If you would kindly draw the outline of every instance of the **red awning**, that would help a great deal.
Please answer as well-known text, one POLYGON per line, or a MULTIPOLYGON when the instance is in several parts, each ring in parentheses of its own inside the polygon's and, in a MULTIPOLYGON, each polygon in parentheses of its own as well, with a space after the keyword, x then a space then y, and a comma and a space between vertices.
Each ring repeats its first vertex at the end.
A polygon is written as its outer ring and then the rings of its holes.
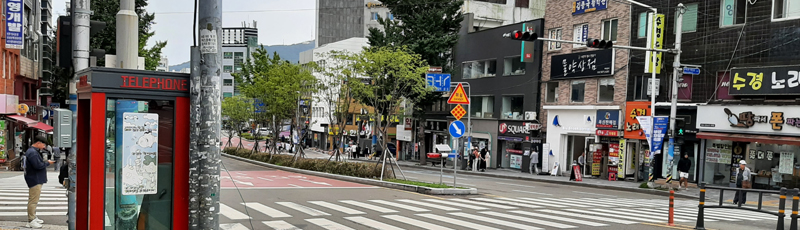
POLYGON ((754 142, 770 144, 800 145, 800 137, 780 136, 763 135, 751 134, 737 134, 727 133, 705 132, 700 132, 696 134, 696 138, 705 139, 711 139, 726 140, 738 142, 754 142))
POLYGON ((28 127, 37 129, 41 130, 45 132, 49 132, 53 130, 53 127, 47 124, 40 122, 39 121, 36 125, 28 126, 28 127))
POLYGON ((7 117, 19 123, 25 124, 26 126, 30 126, 35 125, 40 122, 22 116, 16 115, 9 115, 5 117, 7 117))

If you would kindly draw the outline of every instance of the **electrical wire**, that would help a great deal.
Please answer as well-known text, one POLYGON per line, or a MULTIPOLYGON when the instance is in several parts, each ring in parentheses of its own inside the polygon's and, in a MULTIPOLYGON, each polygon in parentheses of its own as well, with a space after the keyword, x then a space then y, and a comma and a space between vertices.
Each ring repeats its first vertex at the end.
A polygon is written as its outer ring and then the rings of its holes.
POLYGON ((200 0, 195 0, 194 2, 194 6, 193 11, 194 9, 193 18, 193 29, 192 27, 193 33, 193 46, 197 47, 197 37, 196 39, 197 33, 197 20, 198 2, 200 0))
POLYGON ((223 168, 231 180, 232 183, 235 187, 242 201, 245 208, 245 213, 248 217, 248 220, 251 227, 251 229, 256 229, 253 224, 252 221, 252 217, 249 213, 248 206, 247 208, 247 203, 243 197, 240 190, 234 181, 230 173, 225 166, 222 160, 220 160, 220 164, 223 168))

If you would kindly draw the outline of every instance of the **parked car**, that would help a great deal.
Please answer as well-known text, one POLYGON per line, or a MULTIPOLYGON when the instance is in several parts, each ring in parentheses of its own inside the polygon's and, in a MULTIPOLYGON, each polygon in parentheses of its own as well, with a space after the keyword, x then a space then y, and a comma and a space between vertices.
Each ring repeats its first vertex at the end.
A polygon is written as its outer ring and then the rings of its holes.
POLYGON ((266 128, 259 128, 258 130, 258 134, 262 136, 268 136, 272 134, 272 131, 270 129, 266 128))

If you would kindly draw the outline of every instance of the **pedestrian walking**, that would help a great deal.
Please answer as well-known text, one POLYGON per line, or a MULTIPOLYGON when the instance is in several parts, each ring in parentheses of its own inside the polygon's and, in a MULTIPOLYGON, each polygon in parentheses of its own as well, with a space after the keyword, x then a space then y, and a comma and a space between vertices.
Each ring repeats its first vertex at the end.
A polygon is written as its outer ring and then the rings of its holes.
POLYGON ((532 151, 530 155, 530 159, 529 172, 532 174, 538 174, 540 170, 538 168, 539 159, 539 155, 538 151, 534 150, 535 151, 532 151))
POLYGON ((485 172, 486 166, 490 156, 489 156, 488 152, 485 148, 480 151, 480 164, 479 168, 481 172, 485 172))
POLYGON ((679 189, 684 188, 684 189, 688 189, 688 183, 689 171, 691 167, 692 163, 690 159, 689 158, 688 154, 684 154, 678 164, 679 177, 680 177, 679 185, 679 189))
POLYGON ((469 157, 469 161, 468 166, 469 166, 469 170, 472 170, 473 168, 477 168, 476 165, 476 159, 478 158, 479 154, 479 152, 477 148, 472 148, 472 150, 469 157))
POLYGON ((51 148, 53 149, 52 153, 54 164, 54 171, 56 171, 60 170, 61 160, 61 149, 57 147, 55 148, 51 148))
POLYGON ((43 184, 47 182, 47 167, 55 161, 49 160, 45 162, 40 152, 47 147, 45 144, 47 141, 44 137, 38 136, 34 140, 35 142, 27 150, 23 159, 24 178, 29 189, 29 194, 27 206, 28 227, 33 228, 42 228, 43 221, 36 216, 36 208, 38 204, 41 191, 43 184))
MULTIPOLYGON (((752 188, 750 179, 751 173, 750 169, 746 167, 746 161, 742 159, 739 163, 739 167, 736 171, 736 184, 737 188, 747 189, 752 188)), ((746 192, 742 191, 737 191, 733 201, 734 204, 742 203, 740 204, 746 204, 746 192)))

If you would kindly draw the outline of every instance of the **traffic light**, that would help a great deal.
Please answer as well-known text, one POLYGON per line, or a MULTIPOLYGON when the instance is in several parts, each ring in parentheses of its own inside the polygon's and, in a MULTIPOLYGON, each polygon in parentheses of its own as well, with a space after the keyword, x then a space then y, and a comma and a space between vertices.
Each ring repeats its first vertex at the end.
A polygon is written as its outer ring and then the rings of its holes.
POLYGON ((685 120, 682 118, 676 118, 675 121, 675 135, 678 136, 683 136, 685 132, 685 120))
POLYGON ((613 42, 611 41, 602 40, 594 39, 588 39, 586 45, 587 47, 592 48, 608 49, 613 47, 613 42))
POLYGON ((510 38, 514 40, 529 41, 534 41, 538 39, 538 35, 536 33, 519 31, 520 30, 514 30, 509 33, 505 34, 504 33, 504 37, 510 38))

